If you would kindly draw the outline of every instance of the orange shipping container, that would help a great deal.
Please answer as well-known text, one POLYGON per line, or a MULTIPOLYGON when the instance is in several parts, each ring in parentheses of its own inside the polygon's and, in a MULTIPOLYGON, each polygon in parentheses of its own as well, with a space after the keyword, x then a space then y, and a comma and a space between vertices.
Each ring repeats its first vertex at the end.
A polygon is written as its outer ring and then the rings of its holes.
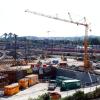
POLYGON ((19 87, 18 83, 15 83, 4 87, 4 95, 9 96, 13 95, 19 92, 19 87))
POLYGON ((19 87, 22 88, 28 88, 28 79, 27 78, 23 78, 19 80, 19 87))
POLYGON ((28 82, 29 86, 31 86, 39 82, 38 79, 38 75, 36 74, 32 74, 25 77, 28 78, 28 82))

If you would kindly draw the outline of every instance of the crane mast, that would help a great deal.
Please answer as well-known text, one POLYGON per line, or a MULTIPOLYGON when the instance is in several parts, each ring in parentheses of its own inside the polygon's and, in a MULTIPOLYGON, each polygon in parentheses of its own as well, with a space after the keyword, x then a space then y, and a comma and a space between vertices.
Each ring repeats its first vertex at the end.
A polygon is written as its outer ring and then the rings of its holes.
POLYGON ((91 67, 88 53, 88 25, 87 27, 86 25, 85 30, 84 43, 84 67, 86 70, 90 70, 91 67))
MULTIPOLYGON (((89 26, 86 22, 86 21, 85 19, 85 23, 75 22, 77 21, 63 19, 58 17, 47 15, 42 13, 34 12, 36 11, 25 10, 25 12, 31 13, 37 15, 45 17, 52 19, 58 20, 61 21, 70 23, 83 26, 85 27, 85 31, 84 42, 84 69, 86 70, 90 70, 91 67, 90 64, 88 52, 88 40, 87 42, 88 38, 88 32, 89 26)), ((69 12, 68 14, 70 14, 69 12)))

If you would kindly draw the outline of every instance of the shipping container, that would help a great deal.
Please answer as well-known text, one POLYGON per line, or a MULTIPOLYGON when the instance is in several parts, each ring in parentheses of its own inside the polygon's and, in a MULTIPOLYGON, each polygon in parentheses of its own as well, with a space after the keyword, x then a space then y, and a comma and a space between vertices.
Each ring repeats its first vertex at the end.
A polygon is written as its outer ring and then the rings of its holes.
POLYGON ((61 91, 71 90, 72 89, 76 89, 81 87, 81 83, 80 80, 74 79, 72 80, 66 80, 62 81, 62 84, 60 90, 61 88, 61 91))
POLYGON ((4 95, 9 96, 13 95, 19 92, 19 87, 18 83, 15 83, 4 87, 4 95))
POLYGON ((8 75, 3 73, 0 73, 0 89, 3 88, 4 88, 4 86, 8 85, 8 80, 9 82, 8 77, 8 75))
POLYGON ((17 81, 16 78, 16 71, 5 71, 6 74, 7 72, 9 83, 9 84, 13 83, 17 81))
POLYGON ((25 88, 23 89, 28 88, 28 78, 23 78, 21 79, 20 79, 18 83, 19 83, 19 87, 21 88, 25 88))
POLYGON ((19 82, 17 81, 25 76, 24 73, 24 71, 23 70, 17 71, 19 70, 7 70, 9 71, 4 71, 4 74, 7 74, 7 78, 9 82, 7 83, 11 84, 17 82, 19 82))
POLYGON ((38 79, 38 75, 36 74, 32 74, 24 77, 27 78, 28 78, 28 85, 31 86, 38 83, 39 81, 38 79))
POLYGON ((19 79, 24 78, 24 74, 23 70, 17 70, 16 73, 16 81, 17 83, 19 79))
POLYGON ((61 76, 57 76, 56 79, 57 85, 60 86, 61 86, 62 82, 62 81, 67 80, 71 80, 72 78, 61 76))

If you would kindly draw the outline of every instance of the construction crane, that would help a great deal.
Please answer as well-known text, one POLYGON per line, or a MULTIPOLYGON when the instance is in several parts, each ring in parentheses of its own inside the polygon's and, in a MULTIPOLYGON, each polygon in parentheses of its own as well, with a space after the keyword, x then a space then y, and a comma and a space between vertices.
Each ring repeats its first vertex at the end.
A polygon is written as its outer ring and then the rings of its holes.
POLYGON ((74 24, 84 26, 85 27, 85 31, 84 42, 84 69, 88 71, 89 69, 90 71, 91 67, 89 59, 88 50, 88 43, 87 39, 88 41, 88 36, 89 24, 87 24, 86 19, 85 17, 84 19, 84 23, 77 22, 72 20, 70 13, 68 13, 68 14, 70 18, 70 20, 63 19, 56 16, 57 17, 48 15, 42 13, 34 12, 36 11, 25 10, 25 12, 30 13, 41 16, 53 19, 65 22, 74 24))

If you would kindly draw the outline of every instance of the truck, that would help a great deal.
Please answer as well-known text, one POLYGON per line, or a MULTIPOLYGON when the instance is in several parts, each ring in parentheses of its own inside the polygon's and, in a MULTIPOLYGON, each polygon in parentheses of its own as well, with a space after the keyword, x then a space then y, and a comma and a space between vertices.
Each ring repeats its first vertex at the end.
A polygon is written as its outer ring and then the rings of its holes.
POLYGON ((54 90, 57 86, 56 80, 51 80, 49 81, 48 90, 54 90))
POLYGON ((62 81, 62 83, 60 89, 61 91, 65 91, 79 88, 81 87, 81 83, 80 80, 74 79, 70 80, 66 80, 62 81))
POLYGON ((57 86, 61 86, 62 82, 62 81, 67 80, 71 80, 72 78, 61 76, 56 76, 56 78, 57 86))

